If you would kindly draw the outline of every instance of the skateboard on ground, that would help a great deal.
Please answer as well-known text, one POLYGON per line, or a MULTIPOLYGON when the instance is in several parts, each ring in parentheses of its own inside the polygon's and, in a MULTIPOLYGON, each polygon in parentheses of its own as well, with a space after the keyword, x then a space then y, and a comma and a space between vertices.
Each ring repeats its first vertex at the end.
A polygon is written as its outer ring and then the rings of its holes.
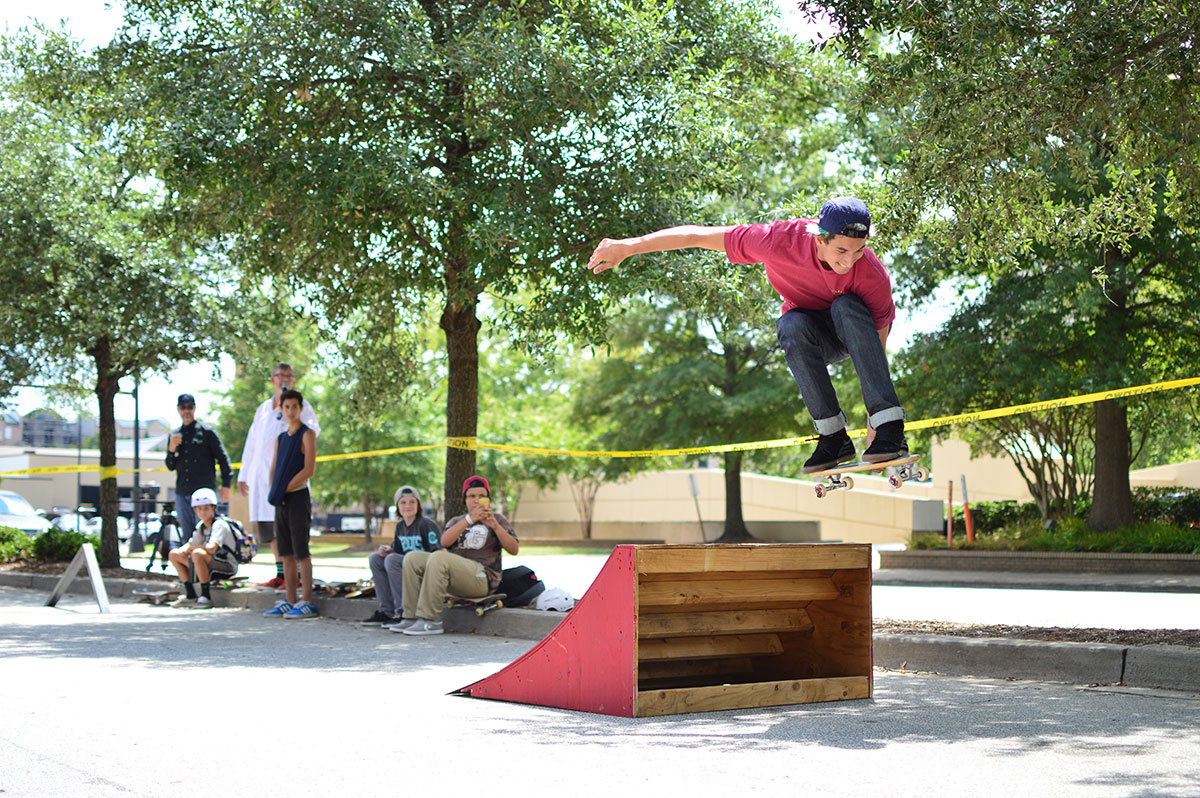
POLYGON ((807 475, 828 480, 814 487, 817 498, 822 498, 831 491, 839 489, 852 489, 854 484, 853 479, 845 475, 853 473, 878 473, 887 472, 889 485, 894 489, 901 487, 905 481, 924 481, 929 479, 929 473, 923 468, 913 467, 920 455, 913 454, 908 456, 878 463, 854 463, 811 473, 807 475))
POLYGON ((156 605, 160 605, 168 603, 176 599, 180 594, 179 589, 173 589, 137 588, 132 591, 132 594, 139 597, 138 601, 142 603, 147 603, 156 605))
POLYGON ((313 590, 333 597, 343 596, 348 594, 357 589, 359 585, 358 581, 352 582, 332 582, 313 578, 313 590))
POLYGON ((234 576, 218 580, 217 585, 221 588, 227 590, 231 590, 242 587, 245 587, 248 579, 248 576, 234 576))
POLYGON ((374 584, 372 580, 360 580, 355 588, 346 593, 345 597, 353 599, 356 598, 373 598, 376 596, 374 584))
POLYGON ((507 598, 506 594, 496 593, 477 598, 470 598, 447 594, 445 600, 446 606, 450 608, 461 607, 474 607, 475 615, 482 617, 488 610, 503 608, 503 600, 507 598))

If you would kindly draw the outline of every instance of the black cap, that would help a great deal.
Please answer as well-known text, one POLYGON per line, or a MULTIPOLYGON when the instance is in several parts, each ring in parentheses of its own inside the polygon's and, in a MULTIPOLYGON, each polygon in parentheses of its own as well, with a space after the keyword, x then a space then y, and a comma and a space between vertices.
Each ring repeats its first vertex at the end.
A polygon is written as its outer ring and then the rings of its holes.
POLYGON ((188 404, 195 405, 195 399, 193 395, 188 393, 184 393, 179 395, 177 405, 183 405, 188 404))

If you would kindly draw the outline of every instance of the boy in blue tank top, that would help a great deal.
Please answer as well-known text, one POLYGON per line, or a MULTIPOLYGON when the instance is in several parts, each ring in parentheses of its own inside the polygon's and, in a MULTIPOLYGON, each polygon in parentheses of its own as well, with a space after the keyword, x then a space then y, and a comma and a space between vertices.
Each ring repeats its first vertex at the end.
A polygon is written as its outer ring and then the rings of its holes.
POLYGON ((275 509, 275 531, 279 554, 283 563, 286 597, 264 615, 291 619, 304 619, 316 617, 317 609, 312 599, 313 575, 309 546, 312 504, 308 481, 315 472, 316 448, 314 432, 299 420, 304 397, 295 389, 282 392, 280 407, 289 428, 277 437, 271 470, 272 478, 268 501, 275 509))

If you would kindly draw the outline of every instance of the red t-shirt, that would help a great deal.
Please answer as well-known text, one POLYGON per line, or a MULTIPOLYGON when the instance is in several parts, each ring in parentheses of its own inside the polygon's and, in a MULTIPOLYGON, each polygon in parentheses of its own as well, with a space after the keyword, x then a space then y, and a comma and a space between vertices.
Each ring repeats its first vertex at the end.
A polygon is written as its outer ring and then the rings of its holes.
POLYGON ((810 310, 827 310, 836 297, 845 294, 853 294, 861 298, 871 314, 877 329, 884 329, 892 323, 896 315, 889 273, 874 253, 867 247, 848 274, 840 275, 822 266, 817 255, 816 236, 809 232, 809 226, 816 227, 815 219, 785 219, 766 224, 736 226, 725 234, 724 244, 728 259, 734 263, 744 264, 763 263, 768 280, 784 301, 780 314, 795 308, 810 310))

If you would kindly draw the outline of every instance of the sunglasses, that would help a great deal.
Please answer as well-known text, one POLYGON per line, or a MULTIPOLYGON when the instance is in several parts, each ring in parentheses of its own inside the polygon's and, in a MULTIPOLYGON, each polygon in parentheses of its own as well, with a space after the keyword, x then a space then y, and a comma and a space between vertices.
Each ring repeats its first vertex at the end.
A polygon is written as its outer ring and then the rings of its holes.
POLYGON ((195 409, 195 404, 182 404, 177 407, 182 410, 186 410, 195 409))

